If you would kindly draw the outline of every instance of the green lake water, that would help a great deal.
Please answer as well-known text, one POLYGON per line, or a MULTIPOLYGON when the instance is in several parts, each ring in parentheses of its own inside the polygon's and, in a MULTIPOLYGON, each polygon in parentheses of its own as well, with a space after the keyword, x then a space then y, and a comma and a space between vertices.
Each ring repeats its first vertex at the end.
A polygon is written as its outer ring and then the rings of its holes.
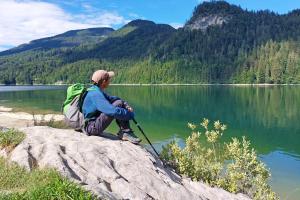
MULTIPOLYGON (((204 117, 212 120, 219 120, 229 126, 224 135, 224 141, 228 141, 230 137, 240 137, 245 136, 251 140, 253 146, 270 169, 272 174, 271 184, 273 189, 284 199, 299 200, 300 191, 300 86, 177 86, 111 86, 107 92, 127 100, 135 110, 136 118, 140 123, 150 140, 154 143, 156 148, 160 149, 162 145, 176 138, 180 144, 184 146, 184 139, 189 136, 190 131, 187 127, 187 122, 199 123, 204 117)), ((0 86, 0 105, 33 112, 60 112, 60 107, 65 97, 66 86, 0 86)), ((117 128, 114 124, 108 131, 116 132, 117 128)), ((137 128, 135 132, 139 135, 137 128)))

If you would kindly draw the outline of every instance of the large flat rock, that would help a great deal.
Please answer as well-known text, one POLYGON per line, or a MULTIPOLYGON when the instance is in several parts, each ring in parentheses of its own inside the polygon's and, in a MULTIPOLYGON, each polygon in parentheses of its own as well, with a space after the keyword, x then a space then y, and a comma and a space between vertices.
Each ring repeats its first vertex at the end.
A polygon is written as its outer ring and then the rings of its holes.
POLYGON ((11 152, 10 159, 25 167, 30 170, 36 167, 52 167, 56 169, 63 175, 79 183, 87 189, 92 191, 100 197, 105 197, 111 199, 153 199, 174 200, 211 199, 215 200, 222 199, 249 199, 241 194, 235 195, 218 188, 212 188, 207 185, 200 182, 193 182, 188 179, 181 177, 169 168, 165 168, 159 160, 141 146, 118 140, 115 136, 111 136, 108 138, 93 136, 89 136, 70 130, 64 130, 47 127, 29 127, 20 129, 27 134, 27 138, 11 152))

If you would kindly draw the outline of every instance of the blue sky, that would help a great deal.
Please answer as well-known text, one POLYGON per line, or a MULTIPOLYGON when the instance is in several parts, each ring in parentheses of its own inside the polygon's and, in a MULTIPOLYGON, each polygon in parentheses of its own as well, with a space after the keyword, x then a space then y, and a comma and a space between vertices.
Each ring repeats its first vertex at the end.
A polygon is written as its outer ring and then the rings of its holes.
MULTIPOLYGON (((204 1, 198 0, 77 0, 71 1, 74 3, 62 3, 67 1, 57 0, 47 0, 47 2, 57 4, 72 13, 81 13, 87 11, 86 8, 89 7, 98 10, 114 11, 125 17, 128 19, 137 18, 135 17, 146 19, 153 21, 157 23, 178 24, 184 24, 186 20, 190 18, 193 10, 197 5, 204 1)), ((297 8, 300 8, 300 0, 228 0, 227 2, 237 5, 239 5, 243 8, 250 10, 263 10, 268 9, 276 12, 282 14, 297 8)), ((120 27, 117 24, 115 27, 116 28, 120 27)))
MULTIPOLYGON (((174 27, 180 27, 191 17, 194 7, 201 3, 201 0, 0 0, 0 51, 11 48, 35 39, 51 36, 67 31, 67 30, 106 26, 117 29, 132 20, 137 19, 145 19, 153 21, 157 23, 164 23, 172 25, 174 27)), ((228 0, 229 3, 239 5, 243 8, 250 10, 263 10, 267 9, 282 14, 300 7, 300 0, 228 0)))

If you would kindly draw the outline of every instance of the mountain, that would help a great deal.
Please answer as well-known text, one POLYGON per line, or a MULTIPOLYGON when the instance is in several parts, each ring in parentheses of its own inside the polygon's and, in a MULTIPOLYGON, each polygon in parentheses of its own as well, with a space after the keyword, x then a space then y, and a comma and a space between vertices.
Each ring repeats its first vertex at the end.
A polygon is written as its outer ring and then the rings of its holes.
POLYGON ((214 1, 210 2, 203 2, 194 9, 193 16, 188 20, 183 28, 175 29, 168 25, 160 24, 145 20, 135 20, 116 30, 108 29, 106 33, 94 36, 89 30, 71 31, 64 34, 34 41, 28 44, 0 53, 0 83, 9 84, 57 83, 89 82, 90 75, 95 70, 101 68, 114 70, 118 73, 114 80, 115 83, 300 83, 300 10, 295 10, 286 14, 280 15, 270 11, 248 11, 224 1, 214 1), (81 32, 87 33, 79 36, 81 32))
MULTIPOLYGON (((26 47, 18 52, 14 49, 5 52, 0 57, 0 68, 4 73, 0 75, 0 82, 7 84, 25 83, 29 84, 36 83, 48 83, 49 73, 56 77, 57 74, 63 73, 63 76, 59 76, 57 81, 76 81, 75 79, 84 76, 82 81, 87 82, 87 73, 91 73, 94 67, 101 66, 104 60, 109 60, 113 62, 123 59, 132 60, 136 60, 147 57, 155 47, 162 43, 176 31, 172 26, 163 24, 156 24, 153 22, 145 20, 134 20, 118 30, 109 32, 105 37, 97 35, 96 41, 87 44, 85 38, 94 36, 95 31, 87 37, 80 37, 85 45, 81 45, 74 43, 70 46, 54 46, 57 48, 44 48, 43 45, 49 41, 56 40, 61 37, 65 41, 76 41, 78 37, 77 31, 72 31, 53 37, 49 40, 48 38, 37 40, 38 42, 32 41, 28 46, 22 45, 26 47), (69 73, 69 66, 80 65, 72 67, 71 71, 74 70, 74 73, 69 73), (32 43, 40 44, 36 47, 29 45, 32 43), (79 74, 77 73, 84 71, 84 73, 79 74), (71 80, 70 76, 74 77, 71 80), (62 71, 59 73, 56 71, 62 71)), ((91 33, 90 29, 85 30, 80 30, 79 33, 91 33)), ((111 63, 105 65, 106 69, 111 63)))
POLYGON ((72 47, 77 46, 83 44, 93 43, 98 42, 102 40, 115 30, 111 28, 89 28, 91 29, 73 30, 55 36, 31 41, 29 44, 24 44, 6 51, 0 52, 0 56, 7 55, 24 52, 24 51, 33 50, 42 50, 54 48, 72 47))
POLYGON ((217 1, 213 2, 204 2, 202 5, 195 8, 192 18, 186 23, 184 27, 185 29, 196 30, 205 30, 209 27, 212 26, 221 25, 229 21, 233 18, 243 13, 243 11, 240 7, 233 5, 231 5, 225 2, 221 1, 217 1))
POLYGON ((89 50, 87 54, 92 55, 91 58, 100 58, 113 60, 116 59, 138 59, 146 57, 151 53, 152 49, 158 46, 174 33, 176 29, 175 29, 169 25, 161 24, 156 24, 153 22, 145 20, 135 20, 130 22, 126 25, 120 29, 116 31, 109 37, 104 41, 96 45, 93 49, 89 50))
POLYGON ((300 29, 300 18, 296 11, 283 15, 276 14, 267 10, 255 12, 243 10, 236 6, 223 1, 217 1, 213 2, 205 2, 196 7, 193 16, 186 24, 183 29, 179 30, 156 50, 157 59, 174 60, 186 60, 184 65, 188 70, 198 74, 195 82, 214 83, 293 83, 300 82, 300 66, 296 64, 294 72, 286 69, 291 67, 285 63, 297 63, 300 61, 299 56, 294 56, 299 49, 300 29), (197 22, 204 21, 207 17, 224 19, 222 24, 213 24, 202 26, 195 28, 197 22), (255 59, 262 58, 271 66, 258 66, 262 69, 258 70, 257 65, 254 65, 255 59), (270 43, 274 43, 276 47, 286 45, 295 47, 285 50, 283 48, 271 49, 270 43), (271 56, 262 55, 257 55, 257 52, 266 47, 270 49, 263 51, 271 56), (281 60, 282 64, 274 63, 279 61, 274 56, 284 55, 281 60), (259 71, 264 71, 265 79, 259 79, 259 71), (288 57, 293 58, 292 62, 287 62, 288 57), (273 53, 275 51, 278 55, 273 53))

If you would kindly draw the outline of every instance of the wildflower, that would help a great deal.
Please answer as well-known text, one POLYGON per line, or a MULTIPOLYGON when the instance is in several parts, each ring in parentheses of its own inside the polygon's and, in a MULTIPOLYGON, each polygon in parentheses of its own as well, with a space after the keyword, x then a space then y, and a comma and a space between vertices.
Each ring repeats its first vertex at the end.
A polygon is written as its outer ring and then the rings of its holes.
POLYGON ((201 126, 205 128, 206 129, 208 129, 209 120, 205 118, 204 118, 201 124, 201 126))
POLYGON ((191 123, 188 123, 187 125, 190 129, 194 130, 196 127, 197 126, 191 123))
POLYGON ((214 124, 214 128, 217 130, 221 129, 221 124, 219 120, 217 121, 215 121, 214 124))
POLYGON ((222 126, 221 124, 221 130, 224 131, 227 129, 227 126, 223 124, 222 126))

